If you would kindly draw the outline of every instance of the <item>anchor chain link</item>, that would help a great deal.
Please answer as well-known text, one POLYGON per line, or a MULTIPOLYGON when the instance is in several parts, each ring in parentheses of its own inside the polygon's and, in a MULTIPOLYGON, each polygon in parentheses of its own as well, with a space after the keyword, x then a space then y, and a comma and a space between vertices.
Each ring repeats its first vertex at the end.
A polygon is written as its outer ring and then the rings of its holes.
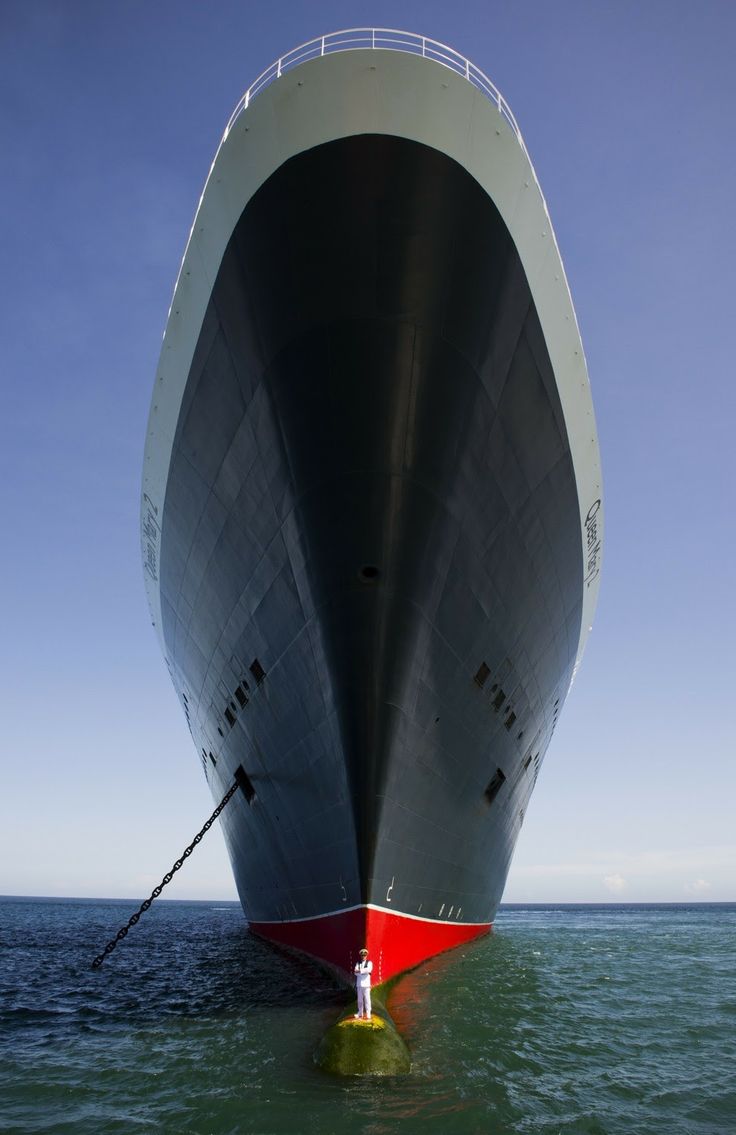
POLYGON ((162 879, 161 883, 156 886, 150 895, 130 918, 127 924, 120 929, 114 938, 109 941, 102 952, 94 958, 91 968, 96 969, 100 968, 106 958, 127 935, 130 929, 137 924, 141 917, 150 907, 155 899, 159 897, 163 889, 171 880, 202 839, 232 797, 238 791, 239 783, 236 779, 205 824, 162 879))

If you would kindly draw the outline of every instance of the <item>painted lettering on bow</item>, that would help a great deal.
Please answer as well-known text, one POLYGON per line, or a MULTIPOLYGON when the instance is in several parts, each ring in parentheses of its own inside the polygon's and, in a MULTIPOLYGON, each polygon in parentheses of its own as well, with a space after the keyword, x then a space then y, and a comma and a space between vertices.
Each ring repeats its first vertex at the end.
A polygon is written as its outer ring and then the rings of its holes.
POLYGON ((142 525, 142 530, 144 554, 144 568, 155 582, 158 581, 158 556, 161 530, 157 518, 159 509, 144 492, 143 499, 144 505, 142 525))
POLYGON ((598 516, 601 506, 601 500, 597 499, 590 507, 585 519, 586 562, 585 567, 586 574, 585 579, 586 586, 590 586, 599 574, 602 543, 600 535, 600 526, 598 516))

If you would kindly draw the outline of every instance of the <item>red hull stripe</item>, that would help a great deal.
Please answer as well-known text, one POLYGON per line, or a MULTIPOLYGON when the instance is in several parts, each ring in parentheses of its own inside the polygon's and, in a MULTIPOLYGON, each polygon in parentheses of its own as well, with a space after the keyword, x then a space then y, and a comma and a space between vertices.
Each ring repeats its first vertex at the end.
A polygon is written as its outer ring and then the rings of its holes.
POLYGON ((293 922, 249 923, 255 933, 277 943, 297 949, 326 963, 350 977, 360 948, 365 944, 374 963, 374 983, 379 984, 437 954, 460 945, 488 932, 491 924, 463 924, 418 919, 395 912, 363 906, 312 919, 302 919, 293 922))

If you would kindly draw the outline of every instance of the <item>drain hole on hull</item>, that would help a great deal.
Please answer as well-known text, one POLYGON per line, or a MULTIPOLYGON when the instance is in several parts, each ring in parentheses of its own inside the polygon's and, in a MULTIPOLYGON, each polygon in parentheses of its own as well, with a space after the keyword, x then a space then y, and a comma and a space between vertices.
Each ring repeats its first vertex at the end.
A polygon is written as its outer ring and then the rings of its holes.
POLYGON ((498 767, 486 788, 484 793, 487 803, 492 803, 506 779, 505 775, 501 769, 498 767))
POLYGON ((376 566, 371 564, 367 564, 360 567, 358 574, 359 580, 364 583, 374 583, 379 578, 380 574, 379 568, 376 566))

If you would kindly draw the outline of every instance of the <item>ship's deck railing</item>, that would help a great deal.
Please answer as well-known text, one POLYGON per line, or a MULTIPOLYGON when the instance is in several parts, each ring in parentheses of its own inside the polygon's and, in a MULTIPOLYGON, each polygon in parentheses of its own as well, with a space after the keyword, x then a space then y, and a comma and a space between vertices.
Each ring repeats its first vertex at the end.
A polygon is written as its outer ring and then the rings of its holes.
POLYGON ((525 149, 522 137, 515 119, 506 101, 488 77, 470 61, 448 46, 429 38, 413 33, 396 29, 376 28, 354 28, 334 32, 309 41, 291 50, 262 72, 245 93, 232 114, 225 133, 225 138, 237 119, 259 93, 285 72, 306 61, 337 52, 371 49, 392 50, 418 55, 435 61, 463 76, 491 101, 513 130, 521 146, 525 149))

